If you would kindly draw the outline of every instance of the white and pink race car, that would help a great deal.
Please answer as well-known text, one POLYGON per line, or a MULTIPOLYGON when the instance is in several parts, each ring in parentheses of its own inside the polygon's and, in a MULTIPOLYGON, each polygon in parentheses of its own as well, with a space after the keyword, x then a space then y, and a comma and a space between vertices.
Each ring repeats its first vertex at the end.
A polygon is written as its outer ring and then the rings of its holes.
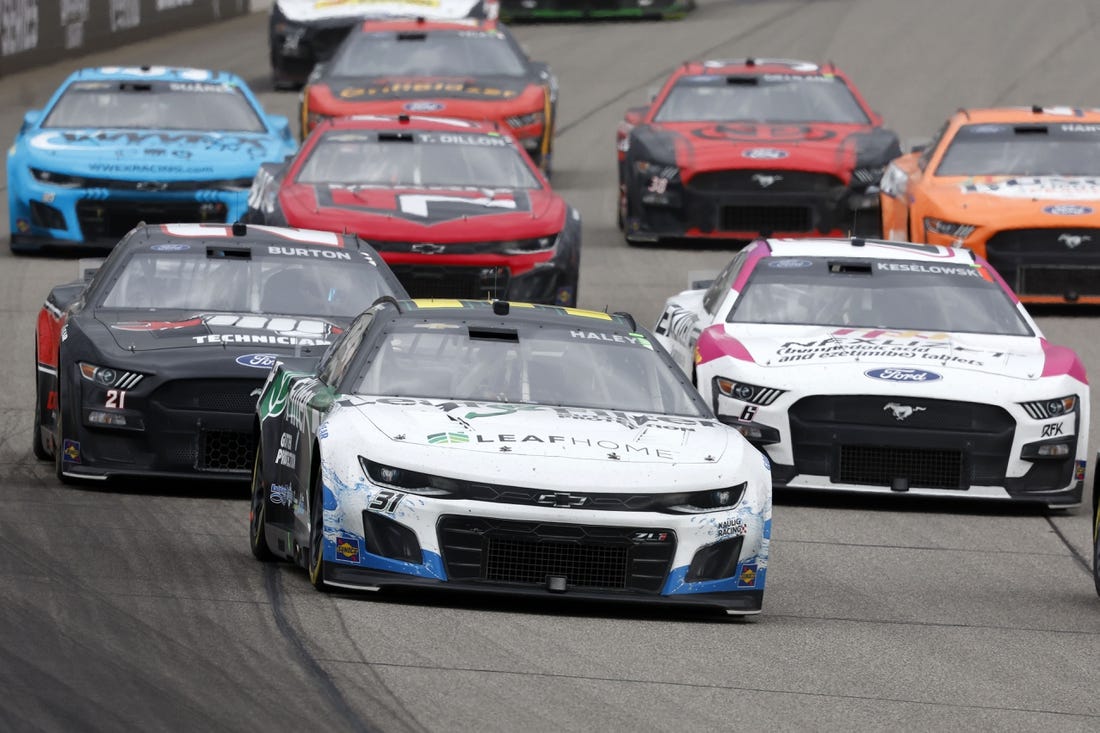
POLYGON ((1089 390, 1084 365, 1072 349, 1049 343, 1003 279, 983 260, 964 248, 856 239, 760 240, 741 250, 707 288, 682 292, 668 300, 654 332, 718 414, 737 417, 740 431, 771 460, 774 487, 1031 501, 1058 508, 1081 504, 1088 442, 1089 390))

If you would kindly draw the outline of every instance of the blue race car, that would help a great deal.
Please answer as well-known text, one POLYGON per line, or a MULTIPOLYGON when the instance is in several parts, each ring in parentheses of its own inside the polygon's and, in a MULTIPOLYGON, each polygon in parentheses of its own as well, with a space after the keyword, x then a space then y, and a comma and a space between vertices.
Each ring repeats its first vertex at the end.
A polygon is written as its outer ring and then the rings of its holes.
POLYGON ((231 73, 196 69, 141 66, 132 68, 110 67, 78 70, 67 78, 42 110, 29 110, 6 160, 12 252, 36 251, 47 245, 110 247, 138 223, 208 222, 236 222, 247 208, 247 194, 260 163, 282 160, 297 149, 286 116, 268 115, 242 79, 231 73))

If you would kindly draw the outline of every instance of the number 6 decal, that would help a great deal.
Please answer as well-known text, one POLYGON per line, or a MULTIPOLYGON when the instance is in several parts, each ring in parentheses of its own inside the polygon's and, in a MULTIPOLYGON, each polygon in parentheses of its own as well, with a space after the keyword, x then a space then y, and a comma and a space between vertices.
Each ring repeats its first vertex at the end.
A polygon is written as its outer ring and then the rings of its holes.
POLYGON ((124 390, 108 389, 106 395, 105 407, 111 408, 124 409, 124 404, 126 392, 124 390))

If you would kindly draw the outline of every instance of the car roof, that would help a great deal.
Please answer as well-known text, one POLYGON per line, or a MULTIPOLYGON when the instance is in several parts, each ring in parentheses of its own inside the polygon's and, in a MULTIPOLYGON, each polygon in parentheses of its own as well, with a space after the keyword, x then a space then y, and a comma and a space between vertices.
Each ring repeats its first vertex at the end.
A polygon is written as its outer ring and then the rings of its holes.
POLYGON ((279 246, 286 247, 326 247, 336 249, 369 249, 368 245, 354 236, 334 232, 262 225, 179 223, 167 224, 150 224, 137 227, 125 241, 133 247, 154 246, 159 244, 178 243, 194 244, 198 246, 215 245, 242 247, 248 246, 257 247, 279 246))
POLYGON ((959 109, 954 116, 962 124, 1023 123, 1065 123, 1069 124, 1087 122, 1093 123, 1100 122, 1100 108, 1046 107, 1036 105, 1030 106, 959 109))
POLYGON ((399 318, 405 320, 421 320, 427 317, 435 320, 480 321, 497 323, 509 320, 559 325, 566 327, 611 329, 627 332, 638 330, 638 326, 631 315, 624 313, 608 313, 561 306, 543 305, 520 302, 453 299, 412 299, 394 301, 399 318))
POLYGON ((338 130, 405 130, 442 131, 460 133, 494 133, 499 131, 496 123, 489 121, 476 121, 453 118, 418 115, 355 115, 327 120, 316 128, 323 131, 338 130))
POLYGON ((674 76, 725 75, 731 74, 744 75, 783 74, 812 76, 825 75, 841 75, 831 62, 823 67, 814 62, 795 59, 745 57, 733 59, 715 59, 685 62, 674 74, 674 76))
POLYGON ((773 239, 765 240, 771 256, 814 257, 851 257, 866 259, 924 261, 940 263, 950 261, 954 264, 972 265, 979 261, 970 249, 943 246, 853 237, 847 238, 773 239))
POLYGON ((73 73, 69 78, 74 81, 87 80, 161 81, 191 83, 223 84, 228 83, 241 84, 242 80, 235 74, 226 71, 185 67, 177 67, 153 65, 144 65, 140 66, 108 66, 83 68, 73 73))
POLYGON ((423 17, 416 18, 384 19, 366 19, 357 29, 362 33, 386 31, 468 31, 472 30, 489 31, 503 31, 495 19, 464 18, 458 19, 435 19, 423 17))

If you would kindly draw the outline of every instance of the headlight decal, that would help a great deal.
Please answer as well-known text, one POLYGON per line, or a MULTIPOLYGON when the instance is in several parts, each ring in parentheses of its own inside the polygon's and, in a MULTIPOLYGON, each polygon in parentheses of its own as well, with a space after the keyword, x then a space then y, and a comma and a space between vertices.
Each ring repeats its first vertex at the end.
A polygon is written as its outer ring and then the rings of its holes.
POLYGON ((1037 420, 1045 420, 1070 414, 1077 408, 1077 395, 1069 395, 1064 397, 1020 403, 1031 418, 1037 420))

